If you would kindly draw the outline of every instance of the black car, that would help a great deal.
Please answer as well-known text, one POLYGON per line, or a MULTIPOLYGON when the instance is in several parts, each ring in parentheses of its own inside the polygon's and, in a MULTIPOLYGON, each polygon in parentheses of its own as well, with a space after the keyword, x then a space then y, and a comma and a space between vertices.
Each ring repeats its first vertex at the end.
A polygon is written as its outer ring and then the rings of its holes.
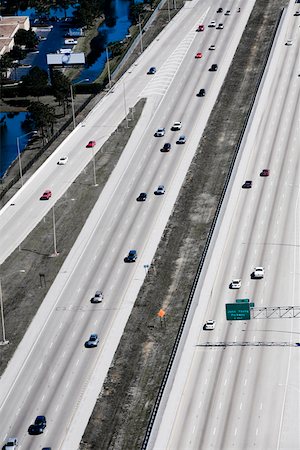
POLYGON ((252 181, 250 180, 246 180, 242 186, 242 188, 251 188, 252 186, 252 181))
POLYGON ((217 13, 222 13, 223 12, 223 8, 219 7, 221 8, 218 8, 217 13))
POLYGON ((171 148, 171 144, 170 143, 166 143, 163 145, 163 149, 162 147, 161 152, 169 152, 171 148))
POLYGON ((135 262, 137 259, 137 251, 135 250, 130 250, 127 256, 124 258, 124 262, 135 262))
POLYGON ((146 201, 147 197, 147 193, 141 192, 143 193, 140 193, 136 200, 139 201, 146 201))
POLYGON ((205 89, 200 89, 197 95, 199 97, 203 97, 207 94, 206 93, 205 89))
POLYGON ((150 67, 147 73, 147 74, 151 74, 152 75, 156 73, 156 68, 154 67, 150 67))
POLYGON ((28 433, 31 435, 43 434, 42 433, 46 426, 46 420, 45 416, 37 416, 35 420, 34 424, 30 425, 28 429, 28 433))
POLYGON ((209 70, 210 71, 217 71, 218 67, 218 65, 216 64, 212 64, 209 70))

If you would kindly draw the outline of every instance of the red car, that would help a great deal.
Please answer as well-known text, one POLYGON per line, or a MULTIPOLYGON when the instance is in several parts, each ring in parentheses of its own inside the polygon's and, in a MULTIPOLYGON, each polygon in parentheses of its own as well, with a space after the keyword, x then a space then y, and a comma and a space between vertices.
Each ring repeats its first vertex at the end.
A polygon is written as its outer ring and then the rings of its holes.
POLYGON ((51 195, 52 197, 52 192, 50 190, 46 190, 40 198, 40 200, 46 200, 50 199, 51 195))
POLYGON ((200 31, 198 32, 203 31, 204 31, 204 25, 199 25, 196 31, 200 31))
POLYGON ((86 147, 86 148, 90 148, 95 146, 96 145, 96 141, 89 141, 86 147))
POLYGON ((270 172, 270 170, 268 169, 263 169, 261 173, 260 172, 260 176, 265 177, 269 176, 270 172))
POLYGON ((195 58, 197 59, 202 58, 202 54, 203 53, 199 52, 197 54, 196 52, 195 58))

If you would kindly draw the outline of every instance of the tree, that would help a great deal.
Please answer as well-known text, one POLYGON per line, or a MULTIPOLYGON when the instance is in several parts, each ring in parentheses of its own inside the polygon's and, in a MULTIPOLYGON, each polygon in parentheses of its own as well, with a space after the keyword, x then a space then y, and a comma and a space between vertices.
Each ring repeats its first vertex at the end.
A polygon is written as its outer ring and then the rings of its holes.
POLYGON ((95 0, 79 0, 76 6, 76 10, 74 12, 74 16, 79 23, 87 27, 91 27, 95 18, 100 16, 103 10, 103 1, 95 0))
POLYGON ((12 59, 8 53, 5 53, 0 60, 0 69, 1 81, 6 78, 7 78, 7 73, 8 69, 13 67, 12 59))
POLYGON ((19 29, 15 35, 14 38, 16 46, 17 45, 25 45, 27 49, 31 49, 33 48, 38 44, 39 40, 35 32, 31 29, 27 30, 23 29, 19 29))
POLYGON ((44 140, 45 135, 49 133, 53 134, 53 129, 55 121, 56 121, 54 108, 44 104, 40 102, 31 102, 28 108, 28 112, 30 113, 31 119, 34 123, 36 129, 40 130, 44 140))
POLYGON ((66 112, 66 106, 68 106, 68 99, 70 92, 70 82, 68 78, 61 72, 58 70, 54 70, 52 74, 51 82, 53 89, 53 93, 59 104, 63 104, 64 112, 64 116, 66 112))
POLYGON ((27 75, 26 75, 21 78, 22 82, 21 89, 25 95, 32 95, 38 97, 43 94, 48 84, 48 77, 47 72, 35 66, 29 71, 27 75))
POLYGON ((139 23, 139 17, 144 11, 144 5, 141 3, 137 4, 131 4, 129 8, 129 17, 132 22, 132 24, 136 24, 139 23))

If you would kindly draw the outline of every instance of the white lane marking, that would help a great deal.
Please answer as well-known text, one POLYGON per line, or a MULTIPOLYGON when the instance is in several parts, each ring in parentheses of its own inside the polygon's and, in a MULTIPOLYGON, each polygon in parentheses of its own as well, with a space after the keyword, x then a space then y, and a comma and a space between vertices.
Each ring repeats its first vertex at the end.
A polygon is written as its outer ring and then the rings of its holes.
POLYGON ((60 322, 59 326, 59 330, 62 326, 62 322, 60 322))
POLYGON ((262 402, 260 405, 260 410, 262 410, 263 406, 262 402))
POLYGON ((39 371, 42 367, 43 365, 43 363, 42 362, 41 362, 38 368, 39 371))
POLYGON ((227 384, 227 378, 224 382, 224 386, 228 385, 227 384))
POLYGON ((53 340, 50 344, 50 348, 52 348, 53 344, 53 340))
POLYGON ((256 428, 256 437, 258 434, 258 428, 256 428))
POLYGON ((219 411, 222 407, 222 403, 220 401, 219 406, 219 411))
POLYGON ((214 427, 213 431, 213 435, 217 434, 216 433, 216 427, 214 427))
POLYGON ((247 384, 247 379, 245 379, 244 382, 244 386, 248 385, 247 384))
POLYGON ((251 364, 252 359, 253 358, 249 357, 248 363, 251 364))
POLYGON ((234 433, 236 437, 237 434, 237 428, 235 428, 235 432, 234 433))
POLYGON ((194 434, 196 427, 195 425, 194 425, 192 433, 194 434))
POLYGON ((240 404, 240 411, 242 408, 242 401, 240 404))
POLYGON ((79 363, 79 358, 76 363, 76 367, 79 363))

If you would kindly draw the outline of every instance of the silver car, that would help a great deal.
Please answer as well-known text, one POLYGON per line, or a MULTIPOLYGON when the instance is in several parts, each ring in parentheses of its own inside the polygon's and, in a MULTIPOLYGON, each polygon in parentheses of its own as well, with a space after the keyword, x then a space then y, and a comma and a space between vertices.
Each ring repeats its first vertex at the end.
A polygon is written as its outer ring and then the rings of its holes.
POLYGON ((163 185, 159 185, 155 192, 153 193, 156 195, 163 195, 165 192, 165 187, 163 185))
POLYGON ((90 336, 89 340, 85 342, 85 347, 88 348, 97 347, 99 342, 99 339, 97 334, 96 333, 92 333, 90 336))
POLYGON ((6 443, 4 447, 4 450, 16 450, 18 445, 18 441, 17 438, 9 438, 6 443))
POLYGON ((95 293, 94 297, 91 298, 91 303, 101 303, 104 297, 102 291, 98 290, 95 293))

